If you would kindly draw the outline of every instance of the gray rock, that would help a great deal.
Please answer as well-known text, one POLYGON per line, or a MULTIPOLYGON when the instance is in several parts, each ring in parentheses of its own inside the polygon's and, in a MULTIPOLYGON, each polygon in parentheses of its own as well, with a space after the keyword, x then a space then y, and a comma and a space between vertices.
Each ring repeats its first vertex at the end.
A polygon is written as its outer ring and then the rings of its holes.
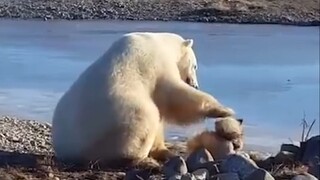
POLYGON ((190 173, 187 173, 181 176, 181 180, 198 180, 194 175, 190 173))
POLYGON ((243 156, 242 155, 234 154, 235 155, 230 155, 226 158, 228 159, 223 160, 220 165, 220 169, 222 173, 237 173, 240 179, 244 179, 250 175, 259 168, 258 167, 251 159, 246 158, 243 156))
POLYGON ((270 153, 265 153, 257 151, 250 151, 249 153, 250 159, 251 159, 255 162, 256 162, 259 167, 267 168, 272 165, 271 163, 271 159, 273 158, 270 153))
POLYGON ((181 180, 182 176, 183 175, 177 174, 175 175, 174 175, 168 178, 164 178, 166 179, 171 180, 181 180))
POLYGON ((235 153, 243 156, 244 156, 244 157, 249 159, 250 157, 251 156, 247 153, 243 151, 240 151, 235 153))
POLYGON ((281 151, 285 151, 290 152, 296 155, 294 156, 297 156, 300 152, 300 148, 298 146, 291 144, 282 144, 280 150, 281 151))
POLYGON ((186 160, 186 162, 189 172, 192 172, 196 170, 196 169, 203 168, 203 166, 201 166, 205 163, 214 161, 213 160, 213 158, 210 153, 210 152, 205 149, 201 149, 199 150, 194 152, 190 154, 186 160))
POLYGON ((198 169, 195 171, 191 173, 195 176, 195 178, 198 180, 205 180, 209 179, 209 171, 207 169, 201 168, 203 169, 198 169))
POLYGON ((0 138, 5 138, 6 136, 4 134, 0 133, 0 138))
POLYGON ((281 151, 274 157, 274 161, 278 164, 283 163, 287 163, 294 162, 295 160, 295 156, 297 156, 293 153, 288 151, 281 151))
POLYGON ((291 179, 293 180, 319 180, 317 178, 310 174, 306 173, 307 174, 300 175, 296 175, 296 176, 291 179))
POLYGON ((301 144, 302 153, 302 163, 307 164, 309 168, 309 173, 317 177, 318 178, 320 178, 320 135, 316 136, 314 136, 305 142, 301 144))
POLYGON ((198 180, 194 175, 190 173, 188 173, 181 175, 182 174, 177 174, 173 176, 172 175, 169 179, 168 177, 168 180, 198 180))
POLYGON ((240 180, 239 176, 235 173, 221 173, 223 174, 218 174, 213 176, 211 179, 214 180, 240 180))
POLYGON ((20 142, 23 140, 17 137, 13 136, 14 137, 9 137, 8 140, 14 142, 20 142))
POLYGON ((188 171, 187 166, 184 160, 181 156, 176 156, 172 158, 167 162, 165 163, 163 168, 163 172, 166 178, 170 178, 175 176, 178 175, 182 175, 187 174, 188 171))
POLYGON ((181 176, 183 175, 177 174, 176 174, 172 176, 168 178, 168 177, 165 179, 172 180, 181 180, 181 176))
POLYGON ((210 161, 212 162, 207 162, 200 165, 199 165, 198 169, 202 169, 203 168, 208 170, 210 176, 212 176, 218 174, 219 174, 220 170, 219 171, 219 167, 218 167, 220 162, 210 161))
POLYGON ((124 179, 127 180, 144 180, 149 178, 150 177, 150 173, 146 171, 132 170, 130 171, 128 171, 125 176, 124 179))
POLYGON ((251 174, 244 179, 245 180, 274 180, 273 176, 270 173, 263 169, 260 168, 256 170, 251 174))

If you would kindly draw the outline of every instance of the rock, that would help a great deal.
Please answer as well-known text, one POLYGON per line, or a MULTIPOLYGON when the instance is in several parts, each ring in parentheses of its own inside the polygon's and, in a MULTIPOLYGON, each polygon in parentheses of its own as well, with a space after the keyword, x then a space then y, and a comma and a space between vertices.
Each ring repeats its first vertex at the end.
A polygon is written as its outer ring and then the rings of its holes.
POLYGON ((187 173, 181 176, 181 180, 199 180, 201 179, 197 179, 194 175, 190 173, 187 173))
POLYGON ((303 143, 301 145, 302 154, 302 158, 301 160, 303 164, 307 164, 309 168, 309 173, 317 177, 318 178, 320 178, 320 144, 320 135, 316 136, 314 136, 309 139, 303 143))
MULTIPOLYGON (((165 179, 172 180, 181 180, 181 176, 183 175, 177 174, 172 176, 168 178, 165 179)), ((129 180, 129 179, 128 178, 128 180, 129 180)))
POLYGON ((31 140, 30 143, 31 146, 36 146, 36 142, 33 140, 31 140))
POLYGON ((249 159, 244 157, 244 156, 236 154, 235 154, 227 156, 227 159, 223 160, 220 165, 220 169, 222 173, 237 173, 240 179, 244 179, 250 175, 259 168, 258 167, 251 159, 249 159))
POLYGON ((245 180, 274 180, 273 176, 270 173, 263 169, 260 168, 256 170, 251 174, 244 179, 245 180))
POLYGON ((170 180, 198 180, 194 175, 190 173, 188 173, 181 175, 182 174, 177 174, 167 179, 170 180))
POLYGON ((55 176, 51 173, 49 173, 48 176, 49 178, 53 178, 55 176))
POLYGON ((274 165, 274 157, 271 156, 265 160, 259 161, 255 161, 258 166, 259 167, 265 169, 272 169, 274 165))
POLYGON ((0 133, 0 137, 1 139, 6 137, 4 134, 0 133))
POLYGON ((213 176, 211 179, 214 180, 240 180, 238 175, 235 173, 221 173, 223 174, 218 174, 213 176))
POLYGON ((300 152, 300 148, 298 146, 291 144, 282 144, 280 150, 281 151, 285 151, 290 152, 296 155, 298 155, 300 152))
POLYGON ((279 164, 284 163, 289 163, 294 162, 295 158, 295 154, 291 152, 286 151, 282 151, 278 153, 274 158, 275 163, 279 164))
POLYGON ((187 174, 188 171, 187 166, 184 160, 181 156, 176 156, 172 158, 167 162, 165 163, 163 168, 163 172, 165 176, 165 177, 170 178, 177 175, 182 175, 187 174))
POLYGON ((240 151, 236 153, 246 158, 250 159, 250 155, 247 153, 243 151, 240 151))
POLYGON ((126 180, 144 180, 149 178, 150 177, 150 173, 146 171, 142 170, 132 170, 128 172, 127 172, 124 178, 126 180))
POLYGON ((204 163, 199 166, 199 169, 203 168, 208 170, 210 176, 212 176, 218 174, 219 174, 220 171, 218 165, 219 167, 219 162, 216 162, 212 161, 210 162, 204 163))
MULTIPOLYGON (((165 179, 172 180, 181 180, 181 176, 183 175, 177 174, 172 176, 168 178, 165 179)), ((128 178, 128 180, 129 180, 129 179, 128 178)))
POLYGON ((293 180, 318 180, 316 177, 310 174, 306 173, 307 174, 300 175, 296 175, 296 176, 291 179, 293 180))
POLYGON ((213 161, 213 158, 208 150, 204 149, 200 149, 200 150, 194 152, 189 155, 186 160, 187 167, 190 173, 196 170, 197 169, 202 168, 204 163, 213 161))
POLYGON ((195 176, 195 178, 198 180, 205 180, 209 179, 209 171, 207 169, 201 168, 203 169, 198 169, 195 171, 191 173, 195 176))
POLYGON ((18 137, 14 136, 10 137, 8 137, 8 140, 12 142, 20 142, 20 139, 18 137))
POLYGON ((251 159, 255 161, 255 162, 260 161, 264 161, 271 157, 271 154, 269 153, 264 153, 257 151, 251 151, 247 154, 249 154, 250 158, 251 159))

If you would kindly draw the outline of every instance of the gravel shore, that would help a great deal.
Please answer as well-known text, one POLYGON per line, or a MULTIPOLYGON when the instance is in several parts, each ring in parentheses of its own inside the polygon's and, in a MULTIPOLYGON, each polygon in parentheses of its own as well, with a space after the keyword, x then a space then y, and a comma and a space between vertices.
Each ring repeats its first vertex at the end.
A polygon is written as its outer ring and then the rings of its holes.
MULTIPOLYGON (((124 178, 129 169, 109 169, 101 167, 96 164, 92 164, 84 166, 67 165, 60 162, 54 157, 51 141, 51 125, 47 123, 43 123, 31 120, 23 120, 7 116, 3 117, 0 117, 0 180, 12 180, 16 179, 23 180, 51 180, 70 179, 115 180, 124 178)), ((185 142, 168 142, 167 145, 172 151, 186 159, 186 146, 185 142)), ((275 172, 272 172, 276 180, 289 180, 294 176, 294 172, 281 164, 280 165, 283 170, 275 172)), ((163 174, 153 174, 150 179, 162 179, 163 174)), ((258 151, 249 157, 255 156, 258 151)))
POLYGON ((0 18, 37 19, 47 20, 56 19, 76 20, 87 19, 124 20, 146 20, 169 21, 207 22, 232 23, 269 24, 280 24, 310 26, 320 26, 320 15, 319 6, 320 0, 190 0, 103 0, 22 0, 0 0, 0 18))
MULTIPOLYGON (((114 170, 116 169, 104 169, 96 165, 81 167, 77 167, 63 164, 55 159, 52 147, 51 138, 51 125, 47 123, 43 123, 32 120, 23 120, 12 117, 0 117, 0 180, 11 180, 15 179, 24 180, 44 180, 49 179, 53 180, 66 179, 75 179, 110 180, 123 179, 125 175, 126 170, 122 169, 114 170)), ((178 154, 184 156, 185 152, 185 142, 180 142, 177 144, 167 144, 169 148, 178 154)), ((158 180, 162 175, 156 174, 152 176, 158 180)))

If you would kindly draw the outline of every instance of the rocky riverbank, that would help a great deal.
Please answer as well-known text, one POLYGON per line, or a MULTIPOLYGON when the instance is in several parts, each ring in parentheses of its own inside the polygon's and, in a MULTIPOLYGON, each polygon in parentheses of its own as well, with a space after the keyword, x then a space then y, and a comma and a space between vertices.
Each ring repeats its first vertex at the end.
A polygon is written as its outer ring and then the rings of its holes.
MULTIPOLYGON (((168 147, 175 152, 180 155, 183 159, 174 159, 167 165, 164 174, 149 174, 143 171, 135 171, 128 169, 123 169, 113 170, 105 168, 96 164, 92 164, 84 166, 67 165, 60 162, 54 157, 51 141, 51 125, 30 120, 21 120, 10 117, 0 117, 0 180, 25 179, 25 180, 34 179, 53 179, 57 180, 62 179, 106 179, 110 180, 117 179, 123 179, 127 176, 136 176, 134 175, 148 176, 152 179, 161 179, 173 172, 172 166, 184 166, 178 169, 187 172, 185 163, 181 162, 187 159, 188 168, 196 164, 196 159, 200 156, 204 157, 202 152, 195 152, 194 158, 186 157, 185 148, 185 142, 167 143, 168 147)), ((229 157, 227 161, 219 167, 224 171, 238 171, 239 169, 239 176, 252 176, 245 173, 255 172, 254 179, 263 175, 266 179, 290 180, 298 174, 304 174, 300 176, 306 177, 309 176, 307 167, 294 159, 302 154, 298 153, 299 148, 292 145, 285 145, 282 149, 275 157, 264 157, 257 152, 242 152, 241 156, 236 154, 229 157)), ((215 178, 207 178, 217 170, 218 166, 213 165, 215 162, 211 160, 206 166, 206 168, 199 169, 193 173, 187 175, 189 176, 205 177, 210 180, 215 178)), ((309 140, 314 142, 313 147, 307 144, 304 148, 304 152, 308 152, 309 156, 303 156, 309 163, 310 157, 312 160, 312 154, 318 153, 317 144, 319 141, 320 137, 314 137, 309 140)), ((234 177, 238 175, 234 173, 221 174, 220 172, 219 177, 234 177)), ((174 178, 178 178, 182 176, 175 174, 174 178)), ((319 164, 315 167, 310 167, 316 170, 319 164)), ((243 180, 251 179, 248 177, 243 180)))
POLYGON ((269 24, 280 24, 310 26, 320 26, 320 15, 319 6, 320 0, 227 0, 158 0, 49 0, 2 0, 0 3, 0 18, 37 19, 47 20, 56 19, 76 20, 87 19, 124 20, 147 20, 170 21, 207 22, 232 23, 269 24))

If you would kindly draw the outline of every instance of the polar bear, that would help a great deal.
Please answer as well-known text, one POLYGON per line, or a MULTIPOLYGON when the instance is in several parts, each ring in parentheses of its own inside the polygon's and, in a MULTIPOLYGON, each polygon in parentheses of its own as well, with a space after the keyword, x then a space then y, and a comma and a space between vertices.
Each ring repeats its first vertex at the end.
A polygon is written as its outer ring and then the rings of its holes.
POLYGON ((164 121, 180 125, 187 125, 201 121, 207 117, 215 118, 233 116, 235 111, 225 106, 212 96, 199 90, 196 74, 197 66, 197 60, 193 48, 193 40, 184 38, 178 34, 165 32, 133 32, 124 35, 114 42, 108 50, 85 70, 65 93, 58 102, 53 115, 52 134, 54 151, 59 159, 69 160, 94 161, 99 160, 105 162, 129 162, 133 164, 142 164, 152 162, 152 159, 162 162, 173 155, 166 147, 164 143, 163 129, 164 121))

